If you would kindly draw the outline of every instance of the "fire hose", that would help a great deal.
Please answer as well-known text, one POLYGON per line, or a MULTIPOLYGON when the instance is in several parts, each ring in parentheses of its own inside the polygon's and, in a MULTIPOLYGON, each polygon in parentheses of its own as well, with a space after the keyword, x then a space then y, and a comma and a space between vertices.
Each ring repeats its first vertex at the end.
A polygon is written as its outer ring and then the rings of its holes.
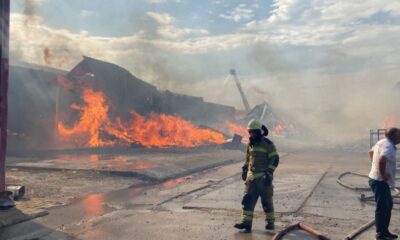
POLYGON ((282 239, 285 235, 292 231, 298 230, 302 230, 317 238, 321 240, 330 240, 329 238, 321 234, 315 230, 308 226, 303 224, 304 223, 297 223, 287 227, 283 230, 277 233, 272 239, 273 240, 278 240, 282 239))
MULTIPOLYGON (((321 234, 312 228, 307 226, 302 223, 297 223, 287 227, 283 230, 277 233, 273 238, 273 240, 281 240, 284 236, 292 231, 299 230, 303 230, 306 232, 319 239, 325 240, 329 239, 329 238, 321 234)), ((370 191, 370 187, 360 187, 352 186, 343 182, 342 178, 347 175, 353 175, 368 178, 368 175, 352 172, 345 172, 340 174, 336 181, 340 185, 348 189, 356 191, 370 191)), ((371 220, 353 231, 344 238, 346 240, 352 240, 368 229, 375 224, 375 220, 371 220)), ((365 194, 361 194, 360 200, 363 202, 371 202, 375 201, 374 196, 365 196, 365 194)), ((394 200, 393 203, 396 204, 400 204, 399 190, 395 188, 395 194, 392 196, 394 200)))
POLYGON ((345 240, 352 240, 354 239, 363 232, 368 229, 375 224, 375 220, 372 220, 367 223, 363 225, 357 229, 355 230, 347 236, 346 236, 345 240))
POLYGON ((344 183, 344 182, 341 181, 342 178, 347 175, 354 175, 362 177, 364 177, 368 178, 368 175, 357 173, 351 172, 347 171, 349 172, 345 172, 340 175, 339 176, 336 181, 337 181, 338 184, 348 189, 354 190, 357 191, 366 191, 370 190, 370 188, 364 187, 354 187, 344 183))
MULTIPOLYGON (((353 175, 368 178, 368 175, 364 174, 357 173, 348 171, 341 174, 336 180, 338 184, 348 189, 356 191, 370 191, 370 188, 368 187, 356 187, 349 185, 345 183, 341 180, 344 176, 349 175, 353 175)), ((393 203, 396 204, 400 204, 400 195, 399 197, 400 191, 396 188, 395 188, 392 190, 396 193, 393 195, 392 196, 394 200, 393 203)), ((363 202, 371 202, 375 201, 374 196, 365 196, 365 194, 361 194, 360 199, 363 202)))
MULTIPOLYGON (((341 180, 344 176, 349 175, 353 175, 368 178, 368 175, 358 173, 350 172, 345 172, 340 175, 339 176, 336 181, 340 185, 348 189, 356 191, 370 191, 370 188, 364 187, 356 187, 346 184, 341 180)), ((363 232, 365 231, 375 224, 375 220, 372 220, 367 223, 361 226, 348 235, 346 236, 345 240, 350 240, 354 239, 363 232)), ((363 192, 360 197, 360 201, 367 203, 371 203, 376 201, 374 196, 366 196, 363 192)), ((400 204, 400 197, 399 195, 400 191, 396 188, 394 188, 395 193, 396 194, 392 195, 393 199, 393 204, 400 204)))

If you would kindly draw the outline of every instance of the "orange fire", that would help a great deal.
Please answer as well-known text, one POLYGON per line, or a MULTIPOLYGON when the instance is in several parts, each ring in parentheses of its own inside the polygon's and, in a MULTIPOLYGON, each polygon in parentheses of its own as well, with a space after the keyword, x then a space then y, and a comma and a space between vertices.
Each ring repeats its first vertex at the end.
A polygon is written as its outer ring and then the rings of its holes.
POLYGON ((90 160, 91 161, 96 162, 100 160, 100 159, 99 155, 96 154, 92 154, 89 156, 90 160))
POLYGON ((175 146, 184 147, 194 147, 207 144, 221 144, 225 142, 225 138, 223 134, 207 129, 201 129, 190 122, 179 117, 162 114, 151 113, 147 118, 137 113, 132 113, 133 118, 129 123, 124 123, 119 119, 117 119, 115 128, 107 129, 112 131, 112 133, 122 139, 124 139, 131 143, 136 142, 144 146, 151 147, 171 147, 175 146))
POLYGON ((248 132, 246 128, 244 126, 231 121, 225 121, 225 123, 224 123, 228 131, 231 135, 237 134, 243 136, 241 137, 246 137, 248 136, 248 132))
POLYGON ((93 147, 114 145, 114 142, 112 141, 102 139, 100 135, 103 128, 108 125, 108 126, 112 125, 107 115, 109 108, 108 104, 106 102, 104 94, 101 92, 97 92, 91 89, 85 88, 83 91, 83 99, 87 106, 80 106, 76 104, 72 104, 71 108, 75 110, 81 111, 81 115, 79 121, 71 128, 66 128, 62 122, 58 122, 58 130, 61 135, 66 136, 74 136, 76 141, 81 142, 78 140, 86 140, 87 142, 87 145, 93 147), (85 138, 89 138, 88 140, 85 138))
POLYGON ((283 133, 285 129, 283 125, 281 124, 277 124, 272 131, 273 134, 278 135, 282 134, 283 133))
POLYGON ((71 108, 80 112, 80 119, 73 127, 67 127, 61 122, 58 123, 58 131, 61 136, 70 137, 78 144, 84 144, 91 147, 96 147, 116 145, 129 145, 133 143, 137 143, 146 147, 194 147, 209 144, 222 144, 226 140, 223 134, 207 129, 199 128, 192 123, 179 117, 153 113, 146 117, 132 111, 132 120, 125 122, 118 117, 114 122, 107 116, 110 109, 110 104, 106 99, 105 95, 100 91, 95 91, 88 88, 84 88, 82 97, 85 103, 82 105, 72 104, 71 108))
POLYGON ((66 81, 65 77, 61 75, 57 75, 57 81, 59 85, 63 87, 63 89, 67 90, 71 90, 75 87, 74 84, 71 83, 66 81))
MULTIPOLYGON (((231 135, 236 134, 243 136, 241 137, 246 137, 248 136, 248 132, 245 126, 229 121, 225 121, 225 123, 224 123, 226 127, 220 129, 226 129, 231 135)), ((285 129, 284 125, 280 124, 278 124, 271 130, 270 128, 270 133, 275 136, 278 135, 280 135, 284 133, 285 129)))
POLYGON ((397 122, 396 117, 392 116, 391 117, 387 117, 384 121, 383 128, 388 129, 392 127, 396 127, 397 126, 397 122))

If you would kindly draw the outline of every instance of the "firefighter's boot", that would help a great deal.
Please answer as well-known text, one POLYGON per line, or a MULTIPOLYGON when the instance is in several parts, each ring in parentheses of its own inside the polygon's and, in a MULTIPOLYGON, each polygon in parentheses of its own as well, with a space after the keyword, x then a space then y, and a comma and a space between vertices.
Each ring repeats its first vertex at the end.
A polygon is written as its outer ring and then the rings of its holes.
POLYGON ((267 222, 266 226, 265 227, 266 230, 274 230, 275 228, 274 222, 267 222))
POLYGON ((253 225, 249 222, 240 222, 242 223, 238 223, 234 225, 234 227, 241 230, 245 230, 245 232, 251 232, 252 226, 253 225))

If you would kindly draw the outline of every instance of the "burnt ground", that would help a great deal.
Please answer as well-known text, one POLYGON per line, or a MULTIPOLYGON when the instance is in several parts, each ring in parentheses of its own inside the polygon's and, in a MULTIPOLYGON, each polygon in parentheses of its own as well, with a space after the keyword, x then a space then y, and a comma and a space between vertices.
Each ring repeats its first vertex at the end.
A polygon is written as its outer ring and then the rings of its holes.
MULTIPOLYGON (((233 150, 208 149, 204 151, 162 154, 154 153, 139 154, 141 161, 152 164, 151 168, 135 170, 141 174, 121 174, 121 168, 113 169, 115 164, 134 166, 137 159, 135 154, 125 154, 108 167, 97 162, 100 158, 90 161, 90 157, 74 158, 75 162, 70 159, 60 169, 50 165, 60 160, 39 158, 31 159, 17 159, 10 164, 7 171, 7 183, 24 184, 28 189, 27 198, 17 202, 17 209, 1 212, 3 225, 0 231, 0 239, 272 239, 273 233, 264 231, 263 213, 259 203, 256 208, 256 215, 252 233, 248 234, 241 233, 232 227, 235 222, 239 221, 243 183, 240 178, 241 161, 245 153, 233 150), (98 169, 92 167, 94 163, 102 167, 98 169), (17 215, 24 216, 13 222, 17 215), (202 164, 191 162, 200 160, 202 164), (205 166, 213 167, 208 170, 205 166)), ((274 201, 277 214, 277 229, 301 221, 333 239, 342 239, 355 229, 372 219, 374 214, 374 205, 360 202, 360 192, 345 188, 336 183, 337 176, 346 171, 368 174, 370 163, 365 154, 333 150, 310 149, 306 150, 295 149, 281 152, 282 158, 274 180, 275 194, 274 201)), ((367 187, 366 178, 349 175, 341 179, 347 184, 358 187, 367 187)), ((399 211, 393 210, 392 231, 400 233, 399 211)), ((356 239, 373 239, 373 228, 356 239)), ((365 195, 370 195, 370 191, 365 191, 365 195)))

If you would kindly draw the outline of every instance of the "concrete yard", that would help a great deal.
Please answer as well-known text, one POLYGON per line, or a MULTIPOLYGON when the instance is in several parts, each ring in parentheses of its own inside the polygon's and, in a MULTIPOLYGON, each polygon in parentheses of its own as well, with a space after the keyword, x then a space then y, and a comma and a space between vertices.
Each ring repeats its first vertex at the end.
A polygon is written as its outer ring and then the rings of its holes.
MULTIPOLYGON (((9 222, 3 224, 0 233, 0 239, 195 239, 271 239, 275 233, 264 231, 264 216, 259 202, 257 206, 252 233, 241 233, 232 227, 234 223, 240 220, 240 215, 243 186, 240 174, 244 152, 236 150, 216 149, 189 152, 140 154, 128 153, 117 158, 102 155, 95 161, 88 156, 75 156, 71 159, 19 158, 8 162, 7 179, 12 182, 26 185, 28 192, 27 198, 16 203, 18 208, 1 212, 2 216, 9 215, 9 222), (125 168, 124 166, 134 166, 137 159, 150 164, 148 169, 125 168), (12 211, 18 211, 25 219, 14 221, 12 211), (137 174, 119 174, 122 172, 137 172, 137 174), (44 214, 28 215, 33 212, 44 212, 44 214)), ((274 201, 277 218, 277 230, 300 221, 333 239, 342 239, 355 229, 374 218, 374 204, 361 203, 359 199, 361 193, 340 186, 335 180, 342 173, 348 171, 367 174, 371 163, 364 153, 354 153, 336 150, 312 149, 286 149, 281 154, 281 161, 274 180, 274 201)), ((341 179, 348 184, 359 187, 367 187, 366 178, 350 175, 341 179)), ((400 233, 400 220, 398 211, 394 210, 391 231, 400 233)), ((373 227, 356 239, 373 239, 375 227, 373 227)), ((286 239, 300 239, 289 235, 286 239)), ((368 191, 364 191, 367 196, 372 194, 368 191)))

